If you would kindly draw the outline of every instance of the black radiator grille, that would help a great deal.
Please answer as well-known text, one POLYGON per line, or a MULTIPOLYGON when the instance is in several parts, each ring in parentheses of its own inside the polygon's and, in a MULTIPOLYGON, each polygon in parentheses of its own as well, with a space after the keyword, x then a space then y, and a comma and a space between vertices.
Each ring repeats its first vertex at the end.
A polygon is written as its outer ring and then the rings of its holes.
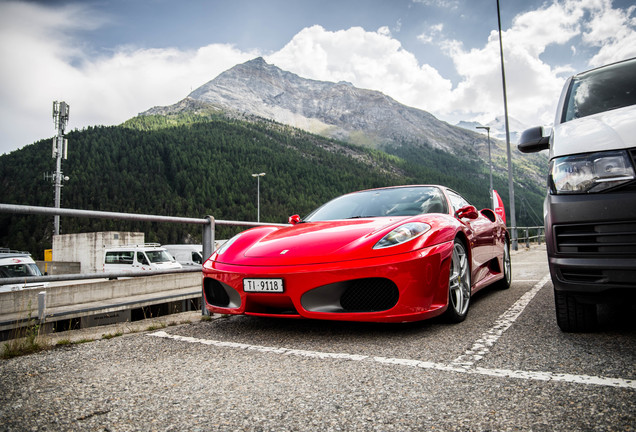
POLYGON ((566 253, 606 255, 636 256, 636 221, 614 223, 571 225, 554 226, 557 251, 560 253, 566 253))

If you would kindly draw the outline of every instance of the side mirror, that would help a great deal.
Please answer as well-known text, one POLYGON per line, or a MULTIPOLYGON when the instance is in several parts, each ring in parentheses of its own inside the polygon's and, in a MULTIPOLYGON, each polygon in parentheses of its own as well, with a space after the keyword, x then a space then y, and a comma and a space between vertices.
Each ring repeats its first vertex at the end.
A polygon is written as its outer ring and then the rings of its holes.
POLYGON ((288 222, 289 224, 294 225, 295 225, 301 222, 301 220, 300 216, 296 214, 289 217, 288 222))
POLYGON ((546 128, 539 126, 525 130, 522 134, 519 141, 518 148, 522 153, 532 153, 544 150, 549 149, 549 145, 551 130, 551 128, 546 128))
POLYGON ((479 215, 475 206, 470 205, 461 208, 455 212, 455 217, 459 219, 465 218, 472 219, 476 219, 480 216, 479 215))

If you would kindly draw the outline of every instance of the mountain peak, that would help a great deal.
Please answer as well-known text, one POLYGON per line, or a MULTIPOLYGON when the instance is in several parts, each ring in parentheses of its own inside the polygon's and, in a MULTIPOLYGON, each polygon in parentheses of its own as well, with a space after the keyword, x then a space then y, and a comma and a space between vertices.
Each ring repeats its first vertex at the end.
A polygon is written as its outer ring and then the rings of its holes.
POLYGON ((354 143, 380 147, 387 145, 401 145, 406 142, 429 145, 451 151, 447 130, 454 127, 438 120, 427 112, 403 105, 380 92, 358 88, 348 82, 342 81, 337 83, 307 79, 268 63, 261 56, 230 68, 191 93, 188 97, 200 102, 207 103, 221 109, 240 112, 270 119, 318 134, 354 143))
POLYGON ((246 65, 255 65, 259 66, 268 65, 268 64, 263 57, 257 57, 244 63, 246 65))

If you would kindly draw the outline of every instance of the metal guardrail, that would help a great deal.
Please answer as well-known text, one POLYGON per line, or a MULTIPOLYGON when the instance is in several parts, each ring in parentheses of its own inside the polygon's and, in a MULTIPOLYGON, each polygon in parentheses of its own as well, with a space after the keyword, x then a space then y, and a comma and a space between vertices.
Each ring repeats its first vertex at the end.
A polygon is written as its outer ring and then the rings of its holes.
MULTIPOLYGON (((211 215, 204 218, 193 218, 114 212, 72 209, 8 204, 0 203, 0 213, 9 213, 77 217, 153 222, 203 225, 202 245, 204 261, 213 254, 213 248, 215 237, 215 225, 255 227, 260 226, 288 226, 288 224, 267 223, 243 221, 217 220, 211 215)), ((67 280, 75 280, 105 278, 132 277, 148 276, 160 274, 194 272, 200 269, 174 269, 172 270, 161 270, 138 272, 121 272, 99 273, 80 275, 64 275, 1 279, 0 285, 67 280)))
POLYGON ((534 226, 530 227, 508 227, 509 232, 515 233, 516 237, 511 240, 515 243, 520 242, 525 242, 525 247, 529 249, 531 241, 535 241, 538 245, 542 244, 542 239, 545 244, 545 230, 544 226, 534 226))
POLYGON ((218 225, 254 227, 267 225, 270 226, 286 226, 289 224, 266 223, 242 221, 222 220, 216 220, 212 215, 205 218, 193 218, 140 214, 86 210, 19 205, 7 204, 0 203, 0 212, 7 213, 32 214, 43 215, 53 215, 77 217, 109 219, 139 221, 148 222, 156 222, 186 224, 195 224, 203 226, 203 235, 202 242, 204 259, 207 259, 213 251, 215 226, 218 225))
POLYGON ((116 279, 122 277, 130 278, 131 277, 143 277, 166 274, 183 273, 188 273, 201 272, 201 267, 190 267, 181 269, 159 270, 138 271, 130 272, 106 272, 96 273, 74 274, 68 274, 22 277, 0 278, 0 285, 13 285, 29 283, 46 282, 69 281, 97 279, 116 279))

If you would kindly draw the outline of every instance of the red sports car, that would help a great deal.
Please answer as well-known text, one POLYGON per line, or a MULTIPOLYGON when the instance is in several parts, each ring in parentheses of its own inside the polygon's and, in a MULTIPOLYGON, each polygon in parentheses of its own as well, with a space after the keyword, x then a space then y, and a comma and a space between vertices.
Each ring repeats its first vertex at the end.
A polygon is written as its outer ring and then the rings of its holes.
POLYGON ((418 185, 365 190, 338 197, 320 207, 301 220, 297 215, 290 217, 290 226, 264 226, 246 230, 229 240, 203 264, 203 293, 207 310, 213 313, 355 321, 402 322, 421 320, 445 313, 450 321, 461 322, 466 317, 472 293, 494 283, 507 289, 511 282, 509 243, 501 201, 495 191, 495 210, 485 209, 479 212, 456 192, 442 186, 418 185))

